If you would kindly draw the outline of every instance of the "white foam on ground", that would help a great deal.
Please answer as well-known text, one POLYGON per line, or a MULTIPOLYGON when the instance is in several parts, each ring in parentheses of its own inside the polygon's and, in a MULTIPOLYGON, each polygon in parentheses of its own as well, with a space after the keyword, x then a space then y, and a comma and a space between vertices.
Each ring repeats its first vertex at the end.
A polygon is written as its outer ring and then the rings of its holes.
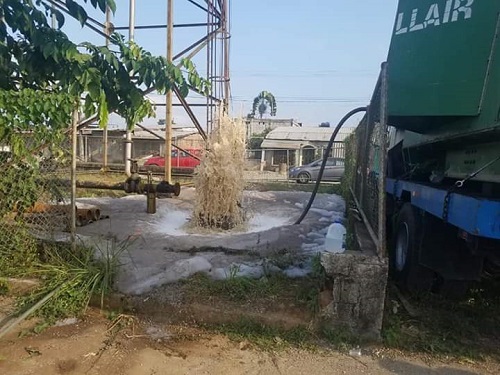
POLYGON ((249 220, 248 225, 248 229, 244 232, 248 233, 252 233, 265 231, 277 227, 281 227, 285 225, 291 224, 289 217, 275 216, 264 214, 256 214, 249 220))
POLYGON ((267 201, 276 201, 276 194, 272 192, 249 191, 248 191, 244 191, 244 196, 245 198, 249 198, 267 201))
POLYGON ((322 227, 311 231, 303 238, 303 242, 301 246, 302 251, 306 254, 314 255, 326 251, 325 244, 325 237, 330 224, 337 220, 343 221, 345 208, 345 204, 343 200, 340 196, 332 195, 327 198, 326 201, 316 202, 314 207, 309 210, 320 216, 318 222, 322 224, 322 227))
POLYGON ((141 280, 130 286, 123 291, 126 293, 139 295, 150 291, 155 287, 188 278, 198 272, 204 272, 206 273, 210 271, 212 267, 211 263, 203 257, 199 256, 194 257, 177 261, 163 271, 147 278, 141 280))
POLYGON ((171 209, 163 209, 158 212, 158 217, 155 223, 152 224, 152 229, 157 232, 168 235, 174 236, 187 235, 185 227, 190 217, 190 213, 186 211, 171 209))
MULTIPOLYGON (((152 230, 158 233, 173 236, 193 235, 193 230, 195 233, 197 229, 187 228, 187 225, 191 216, 191 212, 171 208, 159 211, 157 220, 152 225, 152 230)), ((254 233, 266 231, 278 227, 291 224, 291 219, 288 217, 264 214, 254 214, 250 219, 243 230, 236 229, 229 231, 218 231, 210 232, 202 230, 199 234, 203 235, 218 236, 231 235, 237 233, 254 233)))

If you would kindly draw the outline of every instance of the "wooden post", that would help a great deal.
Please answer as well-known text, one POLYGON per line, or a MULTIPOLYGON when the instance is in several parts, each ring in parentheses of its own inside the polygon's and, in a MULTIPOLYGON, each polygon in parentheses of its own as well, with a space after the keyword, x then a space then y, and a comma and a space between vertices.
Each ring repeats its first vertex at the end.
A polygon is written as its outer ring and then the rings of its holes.
POLYGON ((79 116, 78 109, 78 101, 72 114, 72 134, 71 138, 72 144, 71 167, 71 194, 70 201, 71 199, 70 212, 70 234, 71 246, 74 253, 76 249, 76 214, 77 216, 76 207, 76 172, 77 150, 77 141, 79 116))

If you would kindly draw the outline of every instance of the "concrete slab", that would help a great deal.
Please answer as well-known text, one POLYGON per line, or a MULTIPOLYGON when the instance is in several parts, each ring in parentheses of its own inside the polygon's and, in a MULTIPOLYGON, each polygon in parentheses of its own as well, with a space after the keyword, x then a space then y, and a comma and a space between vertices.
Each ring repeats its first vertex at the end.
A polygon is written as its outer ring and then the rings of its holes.
POLYGON ((153 215, 146 214, 146 196, 129 196, 122 198, 80 198, 78 202, 98 205, 103 215, 109 215, 109 219, 99 221, 78 229, 78 234, 86 243, 103 249, 107 252, 127 247, 121 255, 122 265, 117 278, 117 287, 121 292, 131 294, 142 294, 157 286, 188 277, 197 272, 204 272, 218 279, 234 275, 258 277, 270 272, 284 272, 290 276, 300 277, 308 273, 311 256, 324 251, 324 236, 330 223, 343 217, 345 209, 344 201, 339 196, 327 194, 318 195, 309 214, 301 225, 293 225, 309 198, 310 192, 267 192, 245 191, 243 205, 249 217, 246 227, 224 232, 193 228, 189 223, 196 191, 192 188, 185 188, 178 198, 163 199, 157 200, 157 213, 153 215))

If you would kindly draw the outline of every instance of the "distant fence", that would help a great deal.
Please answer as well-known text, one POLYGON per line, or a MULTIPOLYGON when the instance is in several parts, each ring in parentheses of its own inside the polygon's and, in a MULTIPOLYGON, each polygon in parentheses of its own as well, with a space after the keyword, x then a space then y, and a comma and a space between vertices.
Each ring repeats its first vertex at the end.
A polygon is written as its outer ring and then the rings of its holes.
MULTIPOLYGON (((284 165, 288 167, 286 168, 307 164, 322 157, 325 151, 325 147, 309 147, 301 149, 260 149, 246 150, 247 170, 257 170, 276 171, 284 165)), ((102 136, 78 134, 77 155, 79 162, 98 165, 102 165, 104 158, 104 145, 102 136)), ((132 143, 132 158, 137 159, 144 159, 154 155, 164 155, 164 142, 156 139, 134 139, 132 143)), ((108 136, 107 160, 109 165, 124 165, 125 161, 125 140, 123 136, 108 136)), ((329 156, 342 160, 345 158, 345 147, 344 142, 335 142, 329 156)), ((204 145, 202 141, 196 142, 192 140, 188 141, 179 140, 176 144, 180 147, 185 149, 194 148, 203 149, 204 145)))
POLYGON ((347 142, 346 172, 345 173, 346 181, 349 185, 358 209, 365 223, 380 256, 386 256, 385 204, 385 185, 387 142, 387 89, 386 64, 383 68, 368 110, 365 116, 347 142))
MULTIPOLYGON (((308 147, 310 148, 296 149, 260 149, 248 150, 246 155, 248 164, 258 167, 262 170, 276 171, 281 166, 293 167, 306 164, 322 158, 327 147, 316 147, 318 148, 308 147)), ((345 157, 345 146, 344 142, 335 142, 329 155, 330 156, 343 161, 345 157)))
MULTIPOLYGON (((104 159, 104 145, 102 136, 94 135, 78 134, 78 149, 77 154, 79 162, 94 163, 103 163, 104 159)), ((153 155, 164 155, 165 142, 163 140, 151 138, 139 138, 132 141, 132 158, 137 159, 141 159, 153 155)), ((108 140, 107 155, 109 164, 125 164, 125 140, 123 136, 108 136, 108 140)), ((203 141, 193 140, 186 140, 180 139, 177 141, 173 139, 173 143, 184 149, 201 149, 205 147, 203 141)))

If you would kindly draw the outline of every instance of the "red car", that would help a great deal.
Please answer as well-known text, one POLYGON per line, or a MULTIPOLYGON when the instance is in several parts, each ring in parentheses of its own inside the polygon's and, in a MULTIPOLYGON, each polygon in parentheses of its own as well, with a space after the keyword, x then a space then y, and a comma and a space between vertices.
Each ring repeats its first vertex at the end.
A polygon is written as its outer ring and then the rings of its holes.
MULTIPOLYGON (((188 169, 193 169, 200 164, 200 161, 184 152, 174 149, 171 155, 171 168, 188 169)), ((161 156, 153 156, 144 162, 144 166, 165 167, 165 158, 161 156)), ((201 149, 186 149, 186 151, 195 156, 201 158, 201 149)))

